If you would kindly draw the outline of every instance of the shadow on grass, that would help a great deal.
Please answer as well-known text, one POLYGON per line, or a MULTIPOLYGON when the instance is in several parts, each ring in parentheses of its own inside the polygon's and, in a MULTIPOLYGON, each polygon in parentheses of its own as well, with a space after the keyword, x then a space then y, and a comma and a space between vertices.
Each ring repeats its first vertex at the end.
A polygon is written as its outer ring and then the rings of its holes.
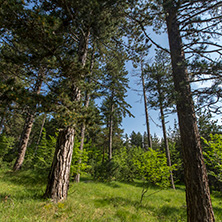
POLYGON ((126 181, 121 181, 121 183, 128 185, 134 186, 135 187, 139 187, 143 188, 144 186, 144 182, 142 181, 137 180, 139 181, 128 181, 130 182, 126 181))
MULTIPOLYGON (((155 206, 155 207, 148 203, 140 204, 139 201, 133 201, 127 198, 119 197, 113 197, 111 198, 106 198, 98 200, 95 200, 95 206, 98 207, 102 207, 110 205, 117 209, 117 211, 118 211, 120 207, 127 207, 125 208, 127 211, 128 207, 133 207, 137 210, 136 211, 140 210, 148 212, 154 212, 151 214, 153 214, 162 221, 163 219, 163 221, 167 218, 176 218, 174 219, 185 218, 186 216, 186 210, 185 208, 181 206, 175 207, 170 206, 169 204, 163 205, 160 206, 162 207, 155 206)), ((123 211, 125 210, 123 209, 122 209, 123 211)), ((120 213, 119 211, 118 215, 120 213)))
POLYGON ((46 200, 43 196, 43 192, 40 190, 36 190, 32 189, 34 190, 27 190, 26 193, 15 192, 12 194, 8 192, 0 193, 0 200, 5 202, 6 199, 8 199, 8 201, 15 201, 13 200, 19 201, 23 201, 28 200, 26 201, 35 200, 42 200, 42 201, 46 200))
POLYGON ((47 174, 44 172, 36 171, 32 170, 22 171, 22 170, 17 172, 9 171, 5 172, 2 177, 3 180, 7 181, 16 185, 21 185, 30 186, 32 187, 38 185, 42 185, 46 184, 47 180, 47 174))
POLYGON ((114 182, 104 182, 103 184, 109 187, 114 188, 119 188, 122 187, 114 182))
POLYGON ((47 180, 47 176, 36 171, 31 170, 23 171, 22 170, 17 172, 10 171, 2 172, 1 179, 1 181, 7 182, 8 187, 9 187, 8 191, 2 192, 0 194, 0 198, 8 196, 10 200, 26 200, 30 199, 37 200, 43 199, 43 194, 44 190, 43 190, 46 184, 47 180), (14 188, 9 188, 12 186, 14 188))
POLYGON ((97 207, 101 207, 109 205, 113 205, 115 207, 128 205, 135 206, 137 203, 137 201, 131 201, 130 199, 119 197, 113 197, 111 198, 106 198, 98 200, 95 200, 95 204, 97 207))

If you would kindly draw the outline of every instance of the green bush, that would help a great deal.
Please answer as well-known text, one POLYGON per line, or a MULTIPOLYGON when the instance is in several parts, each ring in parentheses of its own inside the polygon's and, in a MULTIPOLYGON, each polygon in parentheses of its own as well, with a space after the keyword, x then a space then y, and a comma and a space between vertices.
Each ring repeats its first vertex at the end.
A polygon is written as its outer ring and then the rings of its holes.
POLYGON ((0 137, 0 164, 1 166, 8 163, 12 161, 14 157, 14 154, 13 149, 15 144, 15 140, 14 137, 8 136, 4 135, 6 134, 1 134, 0 137))
POLYGON ((56 137, 50 136, 47 139, 46 130, 44 129, 43 128, 42 137, 39 145, 33 144, 29 147, 27 149, 26 155, 24 163, 24 168, 33 168, 37 170, 46 171, 47 171, 50 169, 52 162, 55 150, 57 137, 57 133, 55 136, 56 137))
POLYGON ((79 143, 77 139, 75 139, 73 151, 72 161, 71 166, 71 174, 70 172, 71 177, 75 177, 75 175, 80 173, 81 175, 81 172, 84 172, 90 169, 90 165, 88 163, 89 156, 89 152, 87 148, 88 144, 85 143, 84 146, 84 148, 81 152, 80 149, 80 141, 79 143))
POLYGON ((122 181, 132 181, 138 177, 138 168, 135 164, 135 160, 138 160, 140 157, 145 152, 139 147, 137 147, 133 146, 135 147, 130 147, 128 148, 124 147, 116 151, 113 156, 113 161, 115 164, 117 168, 114 175, 117 180, 122 181))
POLYGON ((149 148, 149 150, 145 152, 137 158, 134 159, 134 163, 141 178, 148 184, 156 185, 162 187, 168 187, 170 184, 170 179, 169 181, 170 175, 170 171, 175 167, 171 167, 167 166, 167 160, 165 156, 166 155, 160 152, 152 150, 154 149, 149 148))
POLYGON ((205 160, 205 163, 207 167, 210 184, 212 186, 217 190, 222 190, 222 135, 220 134, 216 134, 214 135, 210 134, 210 141, 205 140, 207 139, 202 138, 205 144, 206 144, 205 151, 203 152, 205 160))

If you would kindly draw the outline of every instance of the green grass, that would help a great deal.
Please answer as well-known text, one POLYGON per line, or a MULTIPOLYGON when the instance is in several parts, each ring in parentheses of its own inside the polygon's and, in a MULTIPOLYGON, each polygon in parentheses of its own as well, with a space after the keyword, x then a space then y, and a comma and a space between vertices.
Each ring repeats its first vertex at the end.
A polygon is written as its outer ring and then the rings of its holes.
MULTIPOLYGON (((149 188, 143 201, 142 204, 139 203, 142 189, 142 183, 138 181, 134 183, 122 183, 118 182, 104 183, 94 182, 88 177, 82 178, 82 182, 78 184, 71 183, 68 198, 66 201, 56 204, 42 198, 46 184, 46 177, 42 178, 39 173, 28 171, 23 171, 15 173, 4 170, 0 170, 0 221, 9 222, 9 221, 28 222, 36 221, 43 222, 56 221, 61 222, 66 221, 91 222, 96 221, 111 222, 124 221, 128 222, 133 221, 149 222, 186 221, 185 191, 183 186, 178 186, 176 191, 171 189, 159 191, 157 188, 149 188), (10 195, 6 202, 5 197, 10 195)), ((212 196, 212 201, 217 222, 222 221, 222 194, 215 192, 212 196)))

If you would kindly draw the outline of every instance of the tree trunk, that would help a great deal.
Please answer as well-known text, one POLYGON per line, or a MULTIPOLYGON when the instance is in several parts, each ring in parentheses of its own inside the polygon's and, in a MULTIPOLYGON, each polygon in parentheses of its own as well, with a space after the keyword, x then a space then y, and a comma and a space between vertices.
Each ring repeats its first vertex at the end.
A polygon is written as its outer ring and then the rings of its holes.
POLYGON ((142 83, 143 91, 144 103, 145 109, 146 121, 147 131, 148 147, 152 148, 152 141, 150 131, 149 117, 147 105, 147 99, 145 86, 144 77, 143 67, 143 63, 141 61, 141 75, 142 83))
MULTIPOLYGON (((162 124, 163 134, 164 139, 165 151, 167 159, 167 164, 170 168, 172 166, 171 163, 170 153, 168 141, 166 133, 165 120, 163 109, 163 107, 161 103, 160 105, 161 120, 162 124)), ((170 179, 172 188, 175 189, 174 179, 173 178, 173 174, 171 170, 170 172, 170 179)))
POLYGON ((73 128, 71 127, 67 127, 67 128, 59 132, 55 153, 48 179, 48 182, 44 197, 49 198, 51 198, 53 201, 58 202, 63 200, 67 198, 69 183, 70 169, 72 158, 74 142, 74 136, 75 132, 73 128))
POLYGON ((45 124, 46 118, 46 114, 44 114, 41 127, 40 130, 38 139, 36 145, 38 146, 40 142, 42 134, 43 129, 45 124))
POLYGON ((203 157, 202 150, 200 143, 200 138, 197 125, 192 94, 189 83, 189 79, 186 66, 184 53, 182 47, 182 42, 179 29, 179 26, 176 15, 177 13, 176 9, 166 4, 170 3, 166 0, 164 5, 166 13, 166 18, 172 63, 174 84, 177 95, 177 109, 182 143, 183 157, 185 176, 187 211, 187 222, 211 222, 215 221, 211 201, 206 168, 203 157))
POLYGON ((111 111, 109 123, 109 161, 111 161, 112 157, 112 153, 113 137, 113 116, 114 106, 112 103, 111 107, 111 111))
MULTIPOLYGON (((163 83, 161 80, 161 77, 157 74, 156 78, 157 82, 157 88, 159 99, 159 105, 161 117, 162 128, 163 132, 164 142, 165 151, 167 160, 167 165, 171 167, 171 160, 169 146, 167 136, 166 130, 165 119, 163 105, 163 98, 164 100, 163 94, 161 88, 161 87, 163 83)), ((171 170, 170 172, 170 179, 172 188, 175 189, 174 179, 173 178, 173 174, 171 170)))
MULTIPOLYGON (((83 152, 84 144, 85 136, 85 132, 86 126, 85 121, 83 121, 81 131, 81 138, 80 145, 79 149, 81 153, 83 152)), ((78 171, 76 175, 74 180, 75 180, 76 183, 79 183, 80 181, 80 167, 78 167, 78 171)), ((90 97, 88 93, 87 95, 85 107, 88 108, 90 99, 90 97)), ((81 157, 78 161, 78 165, 80 165, 82 161, 81 157)))
POLYGON ((13 170, 16 171, 20 169, 24 161, 24 159, 28 143, 30 134, 31 132, 34 120, 34 114, 31 114, 29 113, 27 118, 25 122, 25 125, 22 132, 19 144, 19 149, 17 158, 15 163, 13 167, 13 170))
POLYGON ((38 139, 36 143, 36 149, 35 147, 34 157, 36 155, 38 148, 41 138, 43 129, 45 124, 46 116, 48 115, 44 114, 41 127, 40 130, 38 139))
POLYGON ((113 137, 113 112, 114 106, 112 103, 111 108, 111 112, 109 124, 109 160, 113 159, 112 158, 112 151, 113 137))
MULTIPOLYGON (((80 148, 80 152, 82 152, 84 147, 84 143, 85 135, 86 124, 84 120, 83 121, 81 131, 81 135, 80 148)), ((90 94, 88 90, 87 89, 85 96, 85 108, 88 108, 90 100, 90 94)), ((90 68, 90 75, 92 75, 94 63, 94 50, 93 50, 91 59, 90 68)), ((80 167, 78 167, 78 170, 74 180, 75 180, 76 183, 79 183, 80 181, 80 167)), ((81 161, 81 157, 78 161, 78 165, 80 165, 82 160, 81 161)), ((88 81, 89 84, 91 82, 90 77, 92 76, 89 76, 88 81)))
MULTIPOLYGON (((31 109, 28 113, 28 116, 25 122, 25 123, 22 134, 21 135, 18 150, 18 154, 17 158, 13 167, 13 171, 16 171, 20 169, 24 161, 26 151, 29 139, 33 124, 34 120, 36 105, 34 106, 32 111, 31 109)), ((38 78, 36 81, 35 88, 34 86, 33 92, 38 95, 40 92, 43 80, 43 73, 41 70, 39 74, 38 73, 38 78)))
MULTIPOLYGON (((66 199, 67 197, 69 181, 70 168, 71 164, 73 150, 74 140, 74 126, 73 126, 61 131, 57 140, 57 145, 53 163, 51 169, 49 176, 47 188, 44 197, 48 197, 57 202, 66 199), (61 160, 57 161, 57 156, 59 156, 61 160), (64 167, 60 166, 60 162, 63 163, 64 167), (63 177, 59 175, 64 175, 63 177)), ((81 68, 84 68, 86 63, 88 49, 88 45, 90 33, 89 29, 85 34, 83 32, 80 38, 78 52, 78 58, 80 65, 81 63, 81 68)), ((81 92, 79 88, 76 83, 83 76, 79 76, 73 84, 71 91, 71 99, 74 103, 74 101, 80 101, 81 92)))

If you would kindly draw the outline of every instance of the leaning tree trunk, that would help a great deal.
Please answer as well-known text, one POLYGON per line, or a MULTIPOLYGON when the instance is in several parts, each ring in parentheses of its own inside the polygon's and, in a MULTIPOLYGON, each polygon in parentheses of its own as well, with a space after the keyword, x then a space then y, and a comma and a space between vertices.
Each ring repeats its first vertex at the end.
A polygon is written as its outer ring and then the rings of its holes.
POLYGON ((57 143, 55 151, 54 157, 51 168, 50 173, 48 178, 48 182, 44 197, 49 198, 56 202, 61 201, 67 198, 69 183, 70 169, 72 158, 74 142, 74 136, 75 132, 73 128, 72 127, 68 127, 64 130, 60 131, 57 139, 57 143))
MULTIPOLYGON (((56 150, 54 156, 54 160, 50 170, 46 191, 44 196, 49 198, 56 202, 62 201, 67 198, 68 190, 70 169, 72 157, 74 142, 74 125, 61 131, 57 139, 57 143, 56 150)), ((88 49, 88 45, 90 33, 89 29, 85 34, 82 34, 79 43, 78 56, 79 62, 84 69, 86 62, 88 49)), ((80 101, 81 92, 79 87, 74 84, 71 91, 71 98, 74 103, 80 101)))
POLYGON ((149 116, 147 103, 147 99, 145 86, 144 77, 143 64, 141 61, 141 74, 142 84, 143 90, 144 104, 145 108, 146 124, 147 130, 148 148, 149 146, 152 150, 152 140, 150 131, 149 116))
POLYGON ((17 158, 15 163, 13 167, 13 170, 16 171, 20 169, 22 165, 24 160, 27 147, 29 139, 29 138, 32 128, 34 120, 34 114, 29 113, 25 123, 25 125, 22 132, 19 144, 19 149, 17 158))
MULTIPOLYGON (((34 120, 36 106, 32 108, 34 109, 29 111, 27 115, 28 115, 26 119, 22 134, 21 135, 18 150, 18 154, 17 158, 13 167, 13 170, 16 171, 20 169, 24 161, 26 151, 29 139, 33 124, 34 120)), ((34 88, 33 93, 37 94, 37 96, 40 92, 43 80, 43 74, 44 73, 40 72, 34 88)))
POLYGON ((167 0, 165 0, 164 8, 165 7, 169 42, 172 62, 174 84, 177 95, 177 108, 182 144, 183 157, 185 176, 186 193, 187 211, 187 222, 211 222, 215 221, 211 201, 209 188, 206 168, 203 157, 202 150, 200 143, 200 138, 197 125, 192 94, 189 83, 189 79, 187 71, 184 53, 182 47, 182 42, 179 29, 179 25, 176 17, 177 9, 169 5, 167 0))

